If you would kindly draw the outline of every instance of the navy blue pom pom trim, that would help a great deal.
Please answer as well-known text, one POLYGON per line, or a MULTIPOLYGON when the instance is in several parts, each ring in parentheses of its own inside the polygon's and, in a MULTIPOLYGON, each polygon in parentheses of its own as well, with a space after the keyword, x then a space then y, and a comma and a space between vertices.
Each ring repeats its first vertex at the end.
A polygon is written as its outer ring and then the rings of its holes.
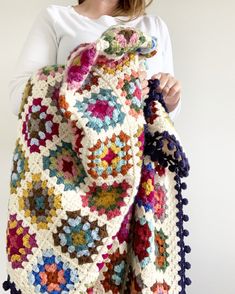
POLYGON ((15 284, 15 283, 10 281, 10 277, 8 274, 7 280, 3 282, 2 286, 5 291, 10 290, 10 292, 8 293, 15 294, 22 294, 22 292, 21 291, 16 289, 15 284))
MULTIPOLYGON (((174 180, 176 181, 175 188, 177 192, 176 197, 178 201, 176 206, 178 209, 177 216, 178 220, 176 224, 178 228, 177 235, 179 238, 178 244, 180 248, 179 254, 180 258, 179 264, 181 269, 177 272, 180 276, 180 281, 177 283, 181 286, 181 290, 179 294, 186 294, 186 286, 191 285, 191 279, 186 276, 186 270, 191 269, 191 264, 187 262, 185 256, 192 251, 191 250, 190 246, 186 245, 184 239, 189 235, 189 231, 184 228, 184 222, 187 222, 189 219, 188 215, 184 214, 183 210, 183 206, 188 204, 188 200, 182 196, 182 190, 186 190, 187 186, 181 179, 188 176, 190 168, 188 160, 179 142, 174 135, 170 135, 167 131, 161 132, 155 132, 153 135, 149 132, 146 123, 145 128, 145 139, 144 154, 149 155, 152 161, 157 161, 162 167, 168 167, 170 171, 175 172, 174 180), (163 150, 163 146, 167 146, 168 151, 163 150), (175 150, 173 154, 171 150, 175 150)), ((146 118, 149 118, 153 113, 152 109, 154 101, 160 102, 168 114, 169 112, 164 101, 162 93, 157 92, 157 88, 161 82, 157 79, 148 81, 149 89, 149 94, 147 99, 145 99, 144 112, 146 118)))

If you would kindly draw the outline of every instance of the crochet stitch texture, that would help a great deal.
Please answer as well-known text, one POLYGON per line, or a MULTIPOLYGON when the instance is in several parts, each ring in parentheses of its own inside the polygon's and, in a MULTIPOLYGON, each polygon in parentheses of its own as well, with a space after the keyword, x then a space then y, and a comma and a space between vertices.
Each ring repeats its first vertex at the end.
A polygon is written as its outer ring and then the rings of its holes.
POLYGON ((29 79, 23 93, 22 102, 18 117, 18 135, 14 152, 11 179, 9 204, 9 216, 6 235, 7 265, 8 278, 3 284, 3 288, 17 294, 48 293, 52 294, 97 293, 131 293, 186 294, 186 288, 191 282, 184 272, 191 267, 185 260, 185 253, 190 252, 190 247, 184 244, 184 237, 189 234, 182 224, 189 219, 183 212, 183 206, 189 201, 181 195, 187 185, 181 179, 188 176, 189 165, 178 135, 170 118, 161 93, 156 92, 159 80, 149 80, 150 93, 144 98, 142 94, 138 71, 143 68, 145 59, 157 54, 157 39, 131 27, 113 26, 103 33, 96 42, 78 45, 70 54, 65 65, 48 65, 36 71, 29 79))

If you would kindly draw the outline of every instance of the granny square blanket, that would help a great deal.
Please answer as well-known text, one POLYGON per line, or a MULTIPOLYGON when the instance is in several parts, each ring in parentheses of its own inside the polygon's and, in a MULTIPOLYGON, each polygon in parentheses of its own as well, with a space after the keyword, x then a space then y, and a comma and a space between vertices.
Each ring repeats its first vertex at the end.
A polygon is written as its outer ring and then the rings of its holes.
POLYGON ((183 239, 189 234, 183 224, 190 218, 182 211, 188 200, 182 196, 182 190, 187 188, 186 183, 181 180, 189 174, 189 163, 162 96, 157 90, 159 80, 149 80, 150 93, 143 97, 139 74, 145 67, 146 59, 158 53, 158 40, 136 29, 122 25, 109 27, 95 42, 80 44, 69 54, 65 65, 48 65, 34 72, 25 86, 18 118, 18 133, 13 159, 8 207, 9 216, 6 231, 7 279, 3 284, 3 289, 19 294, 45 293, 49 294, 102 293, 129 293, 184 294, 191 281, 186 274, 186 270, 190 268, 190 263, 185 260, 185 254, 190 252, 190 248, 183 239))

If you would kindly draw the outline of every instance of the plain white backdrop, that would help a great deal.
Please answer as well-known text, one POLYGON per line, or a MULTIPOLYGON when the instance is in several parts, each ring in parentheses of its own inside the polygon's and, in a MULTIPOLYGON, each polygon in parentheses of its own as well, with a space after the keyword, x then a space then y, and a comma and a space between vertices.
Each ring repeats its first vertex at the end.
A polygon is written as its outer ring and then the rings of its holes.
MULTIPOLYGON (((235 52, 235 0, 199 0, 195 1, 189 0, 155 0, 149 11, 153 14, 161 16, 168 26, 172 41, 175 70, 175 77, 181 81, 182 87, 182 107, 181 112, 175 122, 176 127, 183 143, 191 165, 190 175, 186 180, 188 187, 184 194, 189 200, 189 204, 185 209, 191 220, 186 225, 190 232, 190 236, 185 239, 193 251, 187 256, 193 267, 188 273, 193 282, 186 294, 235 294, 235 186, 235 52)), ((62 1, 37 0, 12 1, 0 0, 2 8, 0 12, 1 53, 0 57, 1 67, 0 81, 1 85, 0 128, 0 221, 0 283, 6 278, 4 266, 6 258, 5 253, 5 230, 7 219, 7 207, 9 195, 9 182, 12 156, 16 135, 16 118, 11 112, 7 86, 19 52, 22 47, 27 34, 36 15, 41 8, 50 4, 67 5, 78 3, 72 0, 62 1)))

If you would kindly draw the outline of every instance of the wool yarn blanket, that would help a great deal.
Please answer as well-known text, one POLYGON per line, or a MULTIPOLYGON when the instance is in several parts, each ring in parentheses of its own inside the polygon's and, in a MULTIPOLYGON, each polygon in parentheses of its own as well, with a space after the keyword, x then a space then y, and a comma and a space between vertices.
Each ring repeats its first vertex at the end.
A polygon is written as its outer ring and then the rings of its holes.
POLYGON ((9 213, 6 234, 7 268, 8 277, 3 284, 3 289, 20 294, 45 293, 55 294, 94 293, 131 293, 180 294, 186 293, 186 286, 191 283, 185 272, 191 266, 184 258, 191 248, 183 241, 188 232, 184 227, 184 223, 189 217, 183 213, 183 207, 189 201, 181 195, 187 184, 181 180, 189 175, 189 164, 181 143, 161 94, 156 91, 160 80, 149 80, 150 93, 143 98, 139 73, 144 68, 146 59, 158 53, 158 40, 134 28, 123 26, 111 26, 95 42, 78 45, 69 55, 65 65, 48 65, 35 71, 29 79, 22 94, 22 101, 18 117, 18 135, 14 152, 10 186, 9 213))

